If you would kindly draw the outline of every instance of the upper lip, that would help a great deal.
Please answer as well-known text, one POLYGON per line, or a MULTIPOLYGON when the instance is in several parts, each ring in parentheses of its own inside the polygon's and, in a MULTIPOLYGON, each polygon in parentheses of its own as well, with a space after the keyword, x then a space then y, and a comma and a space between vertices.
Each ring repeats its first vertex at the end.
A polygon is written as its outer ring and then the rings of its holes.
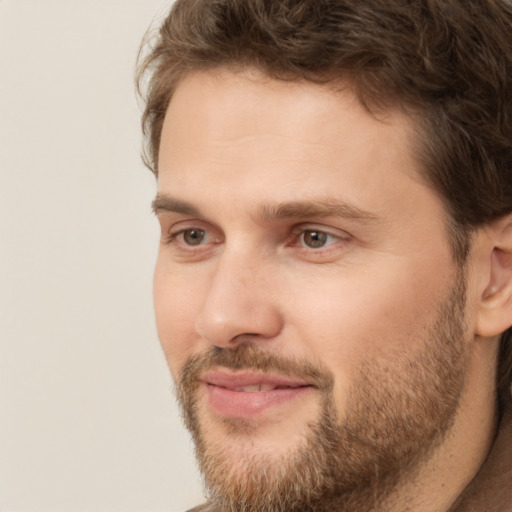
POLYGON ((303 379, 255 372, 230 373, 225 371, 218 370, 209 372, 204 375, 201 380, 206 383, 212 385, 225 388, 231 390, 235 390, 250 386, 261 386, 278 388, 295 388, 299 387, 310 386, 311 384, 303 379))

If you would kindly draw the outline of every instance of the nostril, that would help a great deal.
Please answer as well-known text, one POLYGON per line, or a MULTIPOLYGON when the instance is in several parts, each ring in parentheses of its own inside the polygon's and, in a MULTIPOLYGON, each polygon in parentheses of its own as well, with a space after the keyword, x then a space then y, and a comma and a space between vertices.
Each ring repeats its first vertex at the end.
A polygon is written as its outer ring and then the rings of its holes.
POLYGON ((241 286, 240 281, 234 274, 232 268, 227 268, 227 262, 217 272, 210 286, 195 320, 195 330, 201 337, 212 345, 223 347, 232 347, 245 341, 255 342, 275 337, 282 330, 282 316, 279 308, 274 304, 272 299, 264 290, 251 288, 241 286))

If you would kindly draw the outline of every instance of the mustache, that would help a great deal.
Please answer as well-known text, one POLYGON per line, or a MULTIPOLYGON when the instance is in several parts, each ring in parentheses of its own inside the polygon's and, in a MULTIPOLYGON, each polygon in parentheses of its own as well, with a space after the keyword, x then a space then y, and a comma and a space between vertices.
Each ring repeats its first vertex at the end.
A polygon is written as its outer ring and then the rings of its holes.
POLYGON ((331 372, 319 363, 314 364, 307 360, 287 357, 269 352, 253 344, 245 343, 232 348, 212 347, 208 352, 190 357, 178 374, 178 385, 181 390, 189 390, 198 385, 202 375, 210 370, 222 368, 234 371, 242 370, 281 374, 286 376, 305 380, 322 391, 329 392, 333 389, 334 378, 331 372))

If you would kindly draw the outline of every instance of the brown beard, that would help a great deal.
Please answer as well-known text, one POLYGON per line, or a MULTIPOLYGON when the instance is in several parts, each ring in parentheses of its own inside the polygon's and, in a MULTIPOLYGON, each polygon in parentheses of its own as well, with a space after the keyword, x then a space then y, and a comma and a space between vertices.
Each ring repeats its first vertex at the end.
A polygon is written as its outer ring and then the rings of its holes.
MULTIPOLYGON (((284 359, 264 351, 256 344, 242 344, 233 349, 214 348, 204 355, 191 358, 181 371, 177 391, 185 422, 194 439, 197 457, 211 502, 211 510, 226 512, 282 512, 383 511, 385 501, 401 483, 413 479, 417 469, 443 440, 453 423, 462 391, 467 360, 464 337, 465 280, 460 277, 441 307, 433 325, 426 328, 426 337, 410 340, 411 344, 422 343, 423 351, 406 360, 395 354, 385 360, 372 360, 360 368, 348 402, 344 419, 340 425, 333 396, 333 375, 325 369, 306 362, 284 359), (200 375, 215 367, 280 372, 314 382, 322 398, 322 414, 308 427, 308 435, 280 458, 266 454, 253 453, 237 460, 236 472, 223 444, 205 441, 197 406, 197 393, 200 375)), ((243 421, 225 421, 226 432, 236 437, 240 435, 251 436, 250 425, 243 421)))

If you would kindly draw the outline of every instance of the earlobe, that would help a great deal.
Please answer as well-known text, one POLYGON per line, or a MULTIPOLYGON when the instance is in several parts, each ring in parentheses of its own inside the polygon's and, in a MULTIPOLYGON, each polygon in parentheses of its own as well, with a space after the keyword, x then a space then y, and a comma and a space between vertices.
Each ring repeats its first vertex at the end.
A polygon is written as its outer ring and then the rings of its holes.
POLYGON ((493 242, 490 254, 490 270, 488 283, 481 296, 476 328, 476 334, 483 337, 492 337, 500 334, 512 325, 512 216, 507 216, 491 227, 492 233, 491 238, 493 242))

